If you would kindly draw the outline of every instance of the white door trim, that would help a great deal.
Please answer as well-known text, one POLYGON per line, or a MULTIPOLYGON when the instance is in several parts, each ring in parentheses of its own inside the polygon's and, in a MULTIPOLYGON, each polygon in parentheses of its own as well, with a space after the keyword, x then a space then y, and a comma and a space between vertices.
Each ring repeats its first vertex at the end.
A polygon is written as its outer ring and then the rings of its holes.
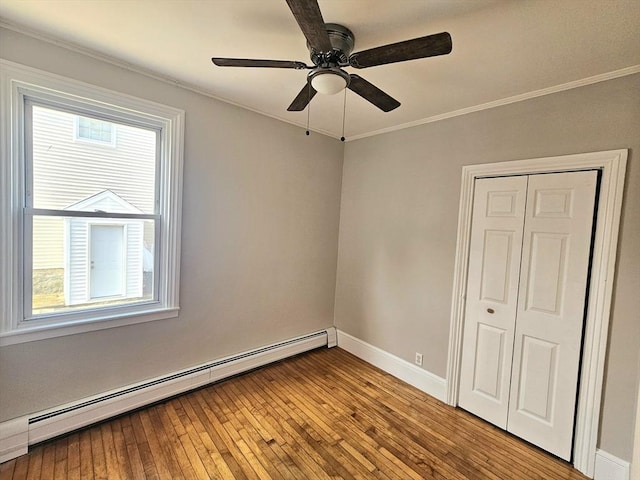
POLYGON ((588 303, 581 371, 581 379, 576 416, 576 425, 573 458, 574 467, 589 477, 593 478, 599 424, 604 368, 617 247, 617 243, 627 157, 627 149, 467 166, 462 168, 462 176, 452 302, 449 348, 447 371, 447 404, 457 406, 464 317, 474 184, 476 178, 486 177, 598 169, 602 171, 592 265, 590 293, 588 303))

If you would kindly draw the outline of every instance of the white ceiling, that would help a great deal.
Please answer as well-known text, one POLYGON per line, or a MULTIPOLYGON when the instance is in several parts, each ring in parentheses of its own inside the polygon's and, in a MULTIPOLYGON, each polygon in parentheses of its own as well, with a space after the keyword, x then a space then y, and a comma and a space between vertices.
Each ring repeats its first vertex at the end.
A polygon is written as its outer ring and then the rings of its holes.
MULTIPOLYGON (((640 65, 640 0, 318 0, 325 22, 341 23, 355 32, 355 51, 448 30, 453 40, 453 52, 449 55, 352 71, 373 83, 403 103, 398 109, 385 114, 350 91, 346 101, 346 137, 353 138, 408 124, 414 124, 454 112, 602 74, 640 65)), ((212 66, 211 56, 310 61, 303 36, 284 0, 1 0, 0 15, 5 26, 29 29, 155 74, 216 97, 303 127, 307 120, 307 112, 289 112, 285 110, 305 83, 306 71, 275 69, 223 68, 212 66)), ((343 94, 331 96, 317 95, 311 103, 311 129, 340 138, 342 130, 343 94)))

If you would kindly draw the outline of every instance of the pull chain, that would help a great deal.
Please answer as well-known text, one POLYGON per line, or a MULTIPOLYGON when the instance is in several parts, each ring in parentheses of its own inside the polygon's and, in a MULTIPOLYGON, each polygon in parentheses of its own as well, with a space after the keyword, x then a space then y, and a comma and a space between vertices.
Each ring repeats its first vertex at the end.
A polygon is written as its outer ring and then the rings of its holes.
POLYGON ((344 137, 345 131, 345 126, 346 108, 346 104, 347 90, 345 87, 344 92, 343 111, 342 133, 342 135, 340 139, 343 143, 345 140, 345 135, 344 137))
POLYGON ((311 84, 312 83, 308 82, 308 93, 307 114, 307 120, 306 135, 309 136, 310 134, 309 128, 310 118, 310 111, 311 91, 311 84))

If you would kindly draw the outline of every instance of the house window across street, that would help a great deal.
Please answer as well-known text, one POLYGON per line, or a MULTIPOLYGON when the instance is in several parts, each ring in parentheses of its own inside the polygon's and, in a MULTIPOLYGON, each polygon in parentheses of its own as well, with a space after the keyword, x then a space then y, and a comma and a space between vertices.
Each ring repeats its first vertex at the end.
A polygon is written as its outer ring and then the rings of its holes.
POLYGON ((11 96, 3 105, 16 105, 13 111, 2 111, 3 118, 11 124, 11 152, 9 176, 13 180, 5 193, 8 207, 2 211, 2 252, 12 266, 2 279, 10 287, 10 295, 0 296, 0 306, 5 318, 0 331, 0 344, 8 344, 175 316, 178 310, 178 272, 183 112, 171 108, 159 106, 60 78, 50 79, 46 74, 38 75, 39 83, 17 80, 28 73, 13 64, 3 71, 3 81, 13 73, 11 96))
POLYGON ((115 147, 115 125, 111 122, 104 121, 99 119, 82 116, 77 116, 75 135, 76 139, 95 142, 115 147))

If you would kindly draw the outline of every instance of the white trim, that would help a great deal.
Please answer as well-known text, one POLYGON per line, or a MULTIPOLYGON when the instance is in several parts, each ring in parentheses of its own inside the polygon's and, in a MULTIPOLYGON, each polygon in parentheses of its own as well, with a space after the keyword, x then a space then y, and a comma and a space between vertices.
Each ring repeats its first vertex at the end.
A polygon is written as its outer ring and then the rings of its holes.
POLYGON ((0 463, 7 461, 27 453, 28 447, 28 417, 25 416, 0 423, 0 463))
POLYGON ((630 480, 630 467, 629 463, 601 450, 597 450, 595 458, 594 480, 630 480))
POLYGON ((328 339, 327 340, 327 347, 330 348, 336 347, 338 344, 337 329, 334 327, 329 327, 327 330, 328 339))
MULTIPOLYGON (((299 127, 308 129, 332 138, 339 139, 339 135, 322 129, 312 127, 308 128, 305 124, 281 116, 268 113, 215 95, 208 91, 201 88, 147 69, 124 62, 116 58, 53 36, 4 20, 0 20, 0 27, 49 43, 145 76, 240 108, 299 127)), ((640 73, 640 65, 633 65, 628 67, 542 89, 513 96, 498 100, 432 116, 395 126, 354 135, 347 138, 345 142, 365 138, 421 125, 517 102, 588 85, 625 76, 640 73)))
POLYGON ((2 146, 0 164, 3 182, 0 189, 0 259, 5 266, 0 273, 0 346, 47 338, 177 316, 179 305, 180 256, 184 127, 184 111, 0 59, 0 112, 3 128, 0 134, 2 146), (91 110, 106 118, 121 117, 132 123, 147 126, 160 131, 161 147, 157 179, 163 190, 157 211, 162 221, 155 223, 159 233, 156 240, 156 267, 161 266, 162 275, 158 275, 157 301, 127 305, 110 310, 106 309, 66 313, 68 322, 64 322, 60 315, 26 321, 22 298, 26 296, 21 283, 23 266, 21 259, 26 255, 27 268, 30 256, 23 254, 22 233, 22 207, 24 175, 23 148, 23 111, 25 96, 44 103, 69 105, 79 112, 91 110), (107 321, 111 315, 115 320, 111 324, 107 321))
MULTIPOLYGON (((66 49, 98 60, 170 85, 237 107, 301 128, 307 128, 305 124, 288 118, 262 111, 252 107, 217 96, 211 92, 202 88, 139 66, 128 63, 116 58, 53 36, 16 24, 0 19, 0 28, 4 28, 66 49)), ((339 135, 317 127, 309 126, 308 130, 339 140, 339 135)))
POLYGON ((409 362, 365 342, 342 331, 337 330, 338 346, 358 357, 392 375, 400 379, 439 400, 444 401, 446 397, 446 380, 423 369, 409 362))
MULTIPOLYGON (((72 214, 76 212, 84 212, 88 214, 93 215, 100 213, 110 217, 116 217, 120 214, 124 214, 145 215, 145 213, 109 189, 106 189, 98 193, 92 195, 62 209, 61 210, 72 214), (110 200, 119 205, 125 211, 114 213, 96 211, 92 207, 105 199, 110 200)), ((45 209, 54 214, 59 215, 60 210, 50 209, 45 209)), ((44 209, 34 209, 41 215, 44 209)), ((147 216, 154 217, 153 213, 147 216)))
POLYGON ((564 91, 589 85, 630 75, 640 73, 640 65, 634 65, 625 68, 569 82, 562 84, 517 95, 449 112, 420 119, 410 122, 365 133, 351 136, 345 141, 351 141, 409 128, 439 121, 476 112, 486 110, 564 91))
POLYGON ((606 349, 615 267, 615 262, 627 156, 627 149, 610 151, 468 166, 463 167, 453 288, 448 363, 447 368, 447 404, 457 405, 462 336, 470 236, 474 180, 479 177, 597 169, 602 171, 592 265, 591 284, 585 327, 580 387, 576 418, 576 429, 573 455, 575 468, 588 476, 593 477, 599 425, 606 349))
POLYGON ((43 325, 39 325, 14 331, 9 334, 0 334, 0 347, 5 346, 75 334, 143 323, 151 321, 174 318, 178 317, 180 308, 162 308, 152 304, 146 310, 138 312, 123 312, 118 315, 105 313, 104 317, 96 317, 90 321, 66 322, 53 322, 43 325))
POLYGON ((140 407, 148 405, 207 384, 213 383, 307 351, 328 345, 328 339, 335 334, 335 328, 330 328, 218 359, 217 360, 134 384, 12 420, 0 424, 0 460, 5 461, 27 453, 27 445, 32 445, 140 407))

